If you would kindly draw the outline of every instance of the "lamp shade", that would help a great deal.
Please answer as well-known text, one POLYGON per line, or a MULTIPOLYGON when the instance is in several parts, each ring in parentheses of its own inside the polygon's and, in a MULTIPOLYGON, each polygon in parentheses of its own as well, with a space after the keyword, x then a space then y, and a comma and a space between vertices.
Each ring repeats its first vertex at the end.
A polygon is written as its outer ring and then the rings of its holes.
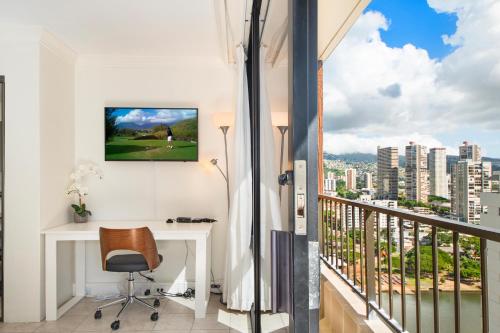
POLYGON ((288 126, 288 112, 272 112, 272 125, 277 127, 278 126, 288 126))
POLYGON ((217 127, 226 126, 233 126, 234 122, 234 113, 230 112, 218 112, 213 115, 213 119, 214 123, 217 127))

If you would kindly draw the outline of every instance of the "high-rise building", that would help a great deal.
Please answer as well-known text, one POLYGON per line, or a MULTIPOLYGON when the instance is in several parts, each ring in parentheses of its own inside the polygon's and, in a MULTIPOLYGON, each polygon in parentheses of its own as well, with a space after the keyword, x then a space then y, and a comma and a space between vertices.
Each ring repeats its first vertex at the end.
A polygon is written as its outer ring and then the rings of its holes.
POLYGON ((369 189, 373 189, 372 174, 368 172, 366 173, 365 173, 363 177, 364 181, 364 188, 369 189))
POLYGON ((431 148, 429 155, 429 171, 430 193, 432 195, 447 198, 449 197, 447 176, 446 169, 446 148, 431 148))
MULTIPOLYGON (((500 304, 498 301, 500 298, 500 288, 498 288, 500 273, 500 251, 500 243, 492 241, 487 241, 487 249, 488 253, 487 258, 487 277, 489 286, 496 286, 496 287, 488 289, 489 309, 490 313, 489 325, 489 331, 492 332, 496 331, 500 325, 500 316, 496 315, 496 314, 500 313, 500 304)), ((500 193, 481 193, 481 202, 483 207, 481 217, 481 225, 483 225, 491 228, 500 229, 500 193)))
POLYGON ((346 189, 348 190, 355 191, 356 189, 356 169, 355 169, 350 168, 345 170, 346 184, 346 189))
POLYGON ((336 180, 334 179, 325 179, 324 182, 324 190, 325 194, 329 194, 335 192, 336 192, 336 180))
POLYGON ((389 147, 383 148, 377 147, 377 198, 382 199, 397 200, 398 196, 398 170, 399 162, 398 147, 389 147))
POLYGON ((471 145, 466 141, 464 141, 462 146, 459 147, 459 159, 462 160, 471 160, 475 162, 480 162, 481 160, 481 148, 477 145, 473 144, 471 145))
POLYGON ((491 183, 492 167, 491 162, 486 162, 474 161, 470 159, 461 160, 452 166, 451 208, 452 215, 459 220, 465 222, 479 224, 481 216, 481 206, 480 197, 482 192, 491 192, 491 183))
POLYGON ((330 172, 327 173, 327 179, 336 179, 335 177, 335 173, 330 171, 330 172))
POLYGON ((423 202, 427 202, 429 191, 428 172, 427 149, 425 146, 419 145, 411 141, 405 150, 406 161, 405 174, 405 188, 406 198, 409 200, 414 200, 423 202))

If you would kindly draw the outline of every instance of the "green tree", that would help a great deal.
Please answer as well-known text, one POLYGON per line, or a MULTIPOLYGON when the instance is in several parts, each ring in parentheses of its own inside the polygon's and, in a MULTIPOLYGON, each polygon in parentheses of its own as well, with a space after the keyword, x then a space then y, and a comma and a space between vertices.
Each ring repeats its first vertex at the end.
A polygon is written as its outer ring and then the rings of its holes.
POLYGON ((116 116, 112 115, 115 110, 114 108, 109 108, 105 110, 105 141, 108 142, 112 137, 116 135, 118 131, 118 127, 116 125, 116 116))
MULTIPOLYGON (((422 274, 432 274, 433 269, 432 264, 432 246, 420 246, 420 270, 422 274)), ((439 249, 438 250, 438 268, 439 272, 448 271, 451 269, 453 260, 451 255, 439 249)), ((415 248, 413 248, 405 254, 406 269, 410 274, 414 275, 415 271, 415 248)))
POLYGON ((460 277, 467 280, 479 280, 481 277, 481 269, 479 260, 472 259, 465 257, 461 257, 460 264, 460 277))
POLYGON ((479 257, 478 256, 478 254, 480 250, 480 240, 478 237, 474 237, 462 236, 459 241, 460 248, 462 249, 466 257, 471 258, 479 257))

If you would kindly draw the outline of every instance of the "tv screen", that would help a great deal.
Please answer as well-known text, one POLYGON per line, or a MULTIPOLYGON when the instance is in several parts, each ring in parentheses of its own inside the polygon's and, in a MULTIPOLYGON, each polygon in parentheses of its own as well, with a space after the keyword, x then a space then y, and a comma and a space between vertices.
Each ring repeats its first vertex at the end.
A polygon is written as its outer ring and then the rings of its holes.
POLYGON ((144 108, 122 107, 105 107, 105 161, 198 161, 198 108, 144 108))

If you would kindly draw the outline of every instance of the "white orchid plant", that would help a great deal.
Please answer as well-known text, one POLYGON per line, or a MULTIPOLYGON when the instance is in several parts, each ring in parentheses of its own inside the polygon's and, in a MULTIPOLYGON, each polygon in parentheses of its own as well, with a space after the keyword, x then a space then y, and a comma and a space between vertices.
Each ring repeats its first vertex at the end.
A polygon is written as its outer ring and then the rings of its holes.
POLYGON ((99 167, 93 164, 90 163, 86 164, 81 164, 76 168, 74 172, 70 174, 70 178, 71 182, 66 191, 67 196, 74 196, 78 198, 78 204, 73 204, 70 206, 74 209, 75 213, 82 217, 89 215, 92 215, 90 211, 86 209, 86 205, 84 202, 84 197, 88 195, 88 187, 83 186, 82 181, 88 176, 95 176, 102 180, 102 172, 99 167))

